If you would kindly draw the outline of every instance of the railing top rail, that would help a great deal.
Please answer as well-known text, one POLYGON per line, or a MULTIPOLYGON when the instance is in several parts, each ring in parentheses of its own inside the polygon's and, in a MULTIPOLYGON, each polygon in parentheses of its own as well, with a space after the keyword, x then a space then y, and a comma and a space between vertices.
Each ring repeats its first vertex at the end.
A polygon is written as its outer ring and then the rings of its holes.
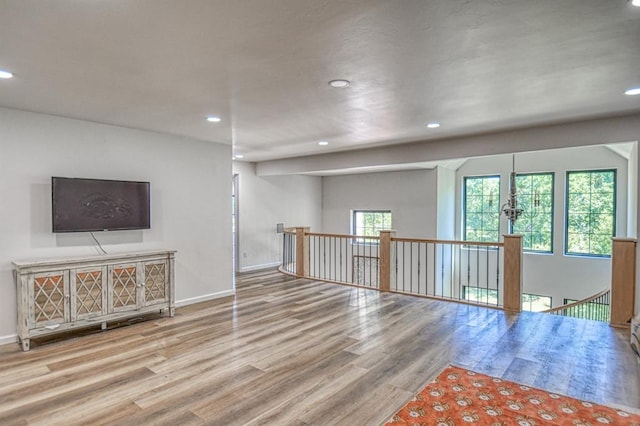
POLYGON ((473 246, 501 247, 505 246, 503 242, 480 242, 468 241, 448 240, 426 239, 402 238, 392 237, 391 241, 403 242, 422 243, 445 244, 473 246))
POLYGON ((377 236, 366 236, 360 235, 340 234, 318 233, 309 232, 304 234, 309 236, 332 237, 341 238, 358 239, 362 239, 377 240, 381 237, 377 236))
POLYGON ((553 308, 546 310, 540 312, 545 313, 551 313, 567 309, 584 304, 588 303, 603 296, 604 295, 610 292, 610 289, 605 289, 593 295, 581 300, 553 308))
MULTIPOLYGON (((501 247, 505 246, 503 242, 484 242, 470 241, 448 240, 427 239, 405 238, 392 237, 390 241, 421 243, 446 244, 472 246, 501 247)), ((374 236, 358 235, 346 234, 324 233, 308 232, 304 235, 310 236, 340 238, 357 239, 380 240, 380 236, 374 236)), ((295 228, 286 228, 284 233, 295 233, 295 228)))

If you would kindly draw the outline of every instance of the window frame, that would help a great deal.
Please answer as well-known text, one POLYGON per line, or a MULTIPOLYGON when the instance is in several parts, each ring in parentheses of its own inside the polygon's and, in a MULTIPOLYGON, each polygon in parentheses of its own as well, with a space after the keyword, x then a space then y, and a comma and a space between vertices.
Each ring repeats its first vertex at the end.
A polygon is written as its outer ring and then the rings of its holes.
MULTIPOLYGON (((555 228, 554 224, 555 220, 555 172, 528 172, 526 173, 516 173, 516 187, 517 185, 517 178, 520 176, 551 175, 551 228, 550 233, 551 245, 550 250, 538 250, 525 248, 523 243, 523 252, 529 253, 548 254, 554 254, 554 240, 555 228)), ((508 225, 510 235, 513 234, 513 226, 510 221, 508 225)))
MULTIPOLYGON (((384 214, 388 213, 390 216, 391 223, 389 224, 390 228, 382 228, 385 229, 391 229, 392 223, 392 210, 366 209, 353 209, 351 216, 351 234, 356 236, 363 237, 374 237, 364 235, 360 236, 357 234, 356 225, 357 221, 355 216, 359 213, 375 213, 384 214)), ((352 243, 360 244, 364 244, 379 245, 379 239, 363 238, 354 238, 352 243)))
POLYGON ((573 173, 590 173, 613 172, 613 190, 612 233, 611 238, 615 237, 616 233, 617 211, 617 168, 608 168, 606 169, 567 170, 565 175, 565 197, 564 220, 564 255, 569 256, 600 258, 611 258, 611 254, 599 254, 587 253, 569 252, 569 199, 570 195, 569 180, 569 176, 573 173))
MULTIPOLYGON (((501 186, 502 181, 500 174, 492 174, 490 175, 477 175, 463 176, 462 189, 462 208, 463 206, 462 215, 462 241, 477 242, 500 242, 500 224, 501 212, 500 208, 501 186), (489 241, 467 240, 467 181, 470 179, 487 179, 490 178, 498 178, 498 192, 496 198, 496 202, 498 218, 498 234, 497 239, 493 241, 489 241)), ((465 248, 469 248, 469 246, 465 246, 465 248)))

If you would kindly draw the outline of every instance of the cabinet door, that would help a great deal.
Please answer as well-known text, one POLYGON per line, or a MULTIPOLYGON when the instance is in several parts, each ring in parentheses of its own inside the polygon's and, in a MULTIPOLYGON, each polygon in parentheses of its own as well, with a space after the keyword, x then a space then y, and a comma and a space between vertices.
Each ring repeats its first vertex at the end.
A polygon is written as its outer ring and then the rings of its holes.
POLYGON ((127 264, 109 265, 109 289, 108 293, 109 299, 109 312, 117 312, 134 310, 138 308, 139 294, 138 263, 131 263, 127 264))
POLYGON ((167 302, 169 297, 168 281, 167 277, 168 267, 168 262, 165 260, 159 260, 155 261, 148 261, 144 263, 144 274, 143 287, 144 305, 147 306, 167 302))
POLYGON ((72 321, 88 319, 106 314, 107 286, 107 276, 106 267, 98 266, 79 269, 72 269, 70 272, 70 286, 71 290, 70 307, 71 319, 72 321))
POLYGON ((29 279, 30 307, 30 328, 44 327, 55 329, 61 324, 70 321, 69 308, 69 271, 57 271, 55 272, 37 273, 31 274, 29 279))

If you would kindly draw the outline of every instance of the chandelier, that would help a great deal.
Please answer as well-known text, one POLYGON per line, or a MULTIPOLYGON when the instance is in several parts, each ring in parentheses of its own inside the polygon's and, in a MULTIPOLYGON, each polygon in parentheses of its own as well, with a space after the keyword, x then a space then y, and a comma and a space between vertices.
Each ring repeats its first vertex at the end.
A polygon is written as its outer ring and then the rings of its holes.
POLYGON ((515 157, 515 153, 512 156, 512 172, 510 173, 509 188, 509 197, 506 203, 501 206, 502 211, 510 222, 512 226, 523 213, 523 209, 518 207, 518 201, 516 187, 515 157))
MULTIPOLYGON (((509 197, 506 202, 500 208, 511 225, 511 230, 513 230, 513 226, 520 216, 531 218, 536 217, 540 208, 541 200, 540 192, 537 188, 533 193, 529 194, 525 193, 524 201, 518 202, 518 193, 516 187, 516 156, 512 153, 512 167, 509 176, 509 197)), ((489 207, 493 207, 493 201, 494 193, 492 189, 488 199, 489 207)))

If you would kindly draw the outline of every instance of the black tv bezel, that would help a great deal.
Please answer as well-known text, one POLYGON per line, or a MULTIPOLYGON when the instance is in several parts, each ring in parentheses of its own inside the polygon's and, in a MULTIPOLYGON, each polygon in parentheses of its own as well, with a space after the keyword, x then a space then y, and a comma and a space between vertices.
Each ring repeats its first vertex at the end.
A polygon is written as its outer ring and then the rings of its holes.
POLYGON ((151 199, 150 182, 148 181, 122 180, 112 179, 88 178, 53 176, 51 178, 51 215, 52 233, 56 233, 65 234, 70 233, 112 231, 121 231, 140 230, 151 229, 151 199), (147 188, 147 209, 146 226, 142 227, 128 227, 106 228, 97 228, 93 229, 88 228, 68 230, 60 230, 56 229, 55 216, 56 206, 54 194, 55 188, 54 186, 55 180, 93 181, 98 182, 124 183, 145 184, 147 188))

